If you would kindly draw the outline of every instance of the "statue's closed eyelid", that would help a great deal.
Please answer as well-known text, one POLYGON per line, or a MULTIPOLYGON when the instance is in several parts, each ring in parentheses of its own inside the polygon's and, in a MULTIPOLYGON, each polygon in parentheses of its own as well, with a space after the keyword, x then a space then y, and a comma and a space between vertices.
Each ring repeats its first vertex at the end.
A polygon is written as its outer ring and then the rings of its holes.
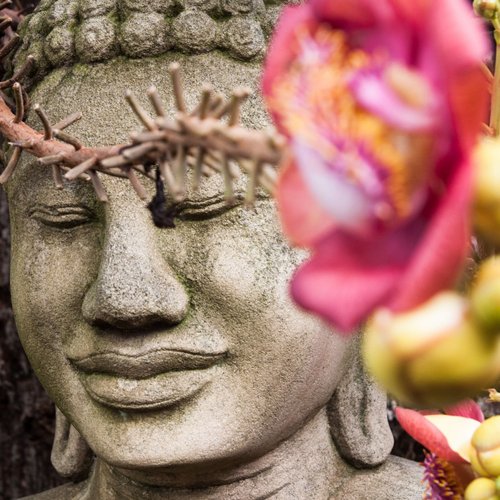
MULTIPOLYGON (((219 216, 236 209, 245 209, 243 196, 237 196, 233 203, 228 203, 226 199, 222 195, 208 199, 197 201, 187 200, 178 205, 178 213, 177 218, 181 220, 193 221, 200 220, 208 220, 219 216)), ((268 196, 263 196, 257 195, 255 200, 262 201, 269 201, 268 196)))
POLYGON ((189 201, 181 203, 178 207, 177 216, 180 220, 196 221, 197 220, 206 220, 214 218, 242 205, 239 201, 231 205, 226 202, 223 197, 219 197, 219 198, 197 202, 189 201))
POLYGON ((97 221, 97 214, 88 207, 81 205, 73 205, 69 204, 61 205, 55 205, 35 204, 28 210, 29 217, 47 226, 62 229, 69 229, 93 222, 97 221))

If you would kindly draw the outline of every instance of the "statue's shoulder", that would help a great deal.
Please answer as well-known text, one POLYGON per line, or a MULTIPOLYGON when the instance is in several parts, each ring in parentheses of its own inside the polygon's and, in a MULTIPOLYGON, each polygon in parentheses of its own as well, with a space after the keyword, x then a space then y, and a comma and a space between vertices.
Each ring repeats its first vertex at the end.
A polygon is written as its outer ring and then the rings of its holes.
POLYGON ((394 456, 390 456, 384 464, 372 469, 354 470, 339 487, 329 499, 332 500, 422 500, 425 488, 422 481, 423 475, 423 469, 418 463, 394 456))
POLYGON ((50 490, 20 499, 21 500, 77 500, 84 491, 88 481, 84 481, 79 483, 69 483, 50 490))

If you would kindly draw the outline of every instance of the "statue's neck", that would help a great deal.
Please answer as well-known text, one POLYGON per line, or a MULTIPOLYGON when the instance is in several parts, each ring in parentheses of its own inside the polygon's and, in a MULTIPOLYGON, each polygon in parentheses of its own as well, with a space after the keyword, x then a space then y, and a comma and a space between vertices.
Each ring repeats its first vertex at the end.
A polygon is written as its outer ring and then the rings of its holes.
POLYGON ((140 498, 147 500, 167 499, 176 500, 212 500, 224 498, 243 498, 247 500, 270 498, 280 499, 303 498, 322 500, 329 497, 334 477, 341 477, 346 466, 338 455, 331 440, 325 411, 322 410, 296 433, 269 453, 247 464, 222 471, 212 471, 208 474, 179 473, 151 471, 129 471, 119 470, 99 461, 90 479, 88 491, 84 498, 99 500, 123 500, 140 498))

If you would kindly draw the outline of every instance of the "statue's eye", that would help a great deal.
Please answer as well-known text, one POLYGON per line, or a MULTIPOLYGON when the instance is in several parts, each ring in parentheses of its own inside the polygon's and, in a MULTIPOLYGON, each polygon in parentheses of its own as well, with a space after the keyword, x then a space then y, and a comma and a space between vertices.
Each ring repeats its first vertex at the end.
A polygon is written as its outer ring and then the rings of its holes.
POLYGON ((221 215, 241 205, 242 201, 241 199, 237 199, 234 203, 228 204, 223 197, 218 196, 197 201, 193 200, 186 200, 178 205, 176 208, 177 213, 176 218, 180 220, 186 220, 190 221, 201 220, 207 220, 221 215))
POLYGON ((60 229, 70 229, 87 224, 96 220, 95 214, 88 207, 76 205, 59 205, 51 206, 38 204, 31 208, 29 213, 30 217, 44 225, 60 229))

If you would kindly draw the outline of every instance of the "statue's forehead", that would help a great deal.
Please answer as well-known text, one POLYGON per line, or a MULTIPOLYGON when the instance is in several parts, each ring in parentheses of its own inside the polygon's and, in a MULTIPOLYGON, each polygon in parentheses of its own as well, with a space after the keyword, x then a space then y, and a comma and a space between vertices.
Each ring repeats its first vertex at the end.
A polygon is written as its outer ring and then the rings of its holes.
POLYGON ((24 43, 14 59, 18 65, 29 53, 35 57, 37 64, 36 80, 54 68, 77 63, 91 63, 109 60, 119 56, 134 58, 155 56, 172 51, 180 51, 187 54, 207 53, 215 50, 223 52, 232 58, 248 61, 253 60, 261 61, 280 12, 285 3, 299 3, 294 0, 274 0, 267 2, 259 0, 42 0, 34 13, 27 17, 19 31, 24 43))

